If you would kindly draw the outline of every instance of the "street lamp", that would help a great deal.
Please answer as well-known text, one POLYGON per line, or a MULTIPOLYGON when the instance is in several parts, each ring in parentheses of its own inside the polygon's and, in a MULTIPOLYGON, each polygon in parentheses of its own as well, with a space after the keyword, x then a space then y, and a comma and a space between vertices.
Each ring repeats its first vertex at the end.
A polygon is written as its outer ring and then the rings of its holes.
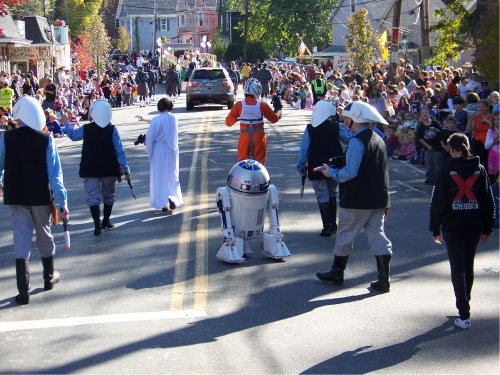
POLYGON ((206 43, 207 47, 207 53, 208 53, 212 52, 210 50, 212 45, 210 41, 209 41, 206 43))

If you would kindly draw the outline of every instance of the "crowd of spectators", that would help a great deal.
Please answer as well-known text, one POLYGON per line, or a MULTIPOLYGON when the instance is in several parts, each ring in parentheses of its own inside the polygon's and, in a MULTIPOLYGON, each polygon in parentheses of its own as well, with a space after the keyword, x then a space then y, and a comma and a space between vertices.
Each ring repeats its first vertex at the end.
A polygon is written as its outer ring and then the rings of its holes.
POLYGON ((396 79, 391 80, 389 76, 389 68, 378 63, 373 65, 370 74, 364 76, 347 63, 345 70, 335 69, 330 62, 319 66, 313 63, 305 65, 295 63, 242 64, 240 72, 242 81, 252 77, 259 79, 262 84, 270 87, 270 94, 277 94, 295 109, 311 109, 316 101, 316 79, 323 80, 325 84, 325 89, 321 97, 331 102, 337 109, 337 119, 342 121, 342 110, 348 103, 359 100, 367 102, 376 108, 389 124, 388 126, 377 125, 380 134, 385 140, 389 156, 426 166, 426 183, 433 185, 437 171, 449 157, 446 148, 446 140, 452 133, 459 132, 466 134, 470 139, 473 152, 487 168, 493 180, 498 171, 499 140, 498 129, 499 92, 492 89, 486 79, 469 64, 456 68, 452 67, 438 68, 412 66, 409 61, 399 60, 396 79))

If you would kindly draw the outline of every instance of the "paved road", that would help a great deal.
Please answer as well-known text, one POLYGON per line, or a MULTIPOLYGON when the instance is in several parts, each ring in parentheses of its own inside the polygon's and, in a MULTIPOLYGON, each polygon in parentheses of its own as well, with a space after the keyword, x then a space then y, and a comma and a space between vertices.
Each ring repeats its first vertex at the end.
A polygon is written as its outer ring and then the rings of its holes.
POLYGON ((134 115, 154 116, 156 107, 114 109, 114 120, 123 139, 138 197, 134 202, 125 183, 118 184, 113 220, 117 227, 95 238, 78 170, 82 142, 58 140, 71 214, 72 248, 66 251, 61 227, 53 228, 57 245, 56 266, 63 278, 53 291, 43 292, 40 257, 35 249, 32 256, 32 296, 30 305, 18 307, 11 300, 17 294, 8 207, 0 206, 0 353, 0 373, 115 373, 119 374, 202 373, 495 373, 499 371, 499 322, 498 273, 487 269, 499 270, 498 231, 489 243, 480 245, 476 261, 476 276, 472 304, 472 329, 464 332, 452 326, 456 313, 445 248, 434 245, 427 229, 431 189, 423 184, 423 170, 397 161, 390 161, 392 207, 386 227, 394 248, 391 294, 373 295, 365 288, 376 275, 376 265, 363 233, 356 241, 354 253, 349 262, 344 288, 325 285, 315 279, 315 271, 329 269, 334 239, 319 237, 320 217, 311 187, 307 186, 304 198, 299 200, 299 179, 295 166, 302 132, 311 112, 285 108, 283 119, 276 125, 267 125, 269 148, 267 167, 280 196, 280 220, 291 257, 279 262, 261 256, 257 240, 254 254, 242 265, 227 265, 214 259, 220 244, 220 220, 213 200, 217 186, 224 186, 228 170, 235 163, 238 129, 225 127, 226 108, 213 106, 186 112, 182 96, 173 111, 179 116, 180 178, 186 204, 171 215, 152 211, 148 204, 149 167, 144 147, 132 145, 138 134, 147 130, 147 124, 136 122, 134 115))

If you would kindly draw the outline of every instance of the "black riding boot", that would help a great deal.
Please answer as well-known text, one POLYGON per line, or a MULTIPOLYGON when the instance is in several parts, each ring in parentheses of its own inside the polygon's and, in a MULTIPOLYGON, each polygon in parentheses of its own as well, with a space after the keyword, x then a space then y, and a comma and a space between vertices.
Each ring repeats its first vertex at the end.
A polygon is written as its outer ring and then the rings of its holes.
POLYGON ((321 236, 330 237, 331 233, 331 222, 330 207, 328 202, 324 202, 326 203, 318 203, 320 211, 322 221, 323 225, 323 228, 320 234, 321 236))
POLYGON ((101 225, 102 229, 109 229, 114 228, 114 226, 110 221, 110 216, 112 211, 113 205, 110 205, 104 204, 103 214, 103 218, 102 223, 101 225))
POLYGON ((100 211, 100 209, 99 205, 92 205, 94 206, 90 206, 90 209, 94 223, 95 227, 94 231, 94 235, 100 235, 101 233, 100 211))
POLYGON ((337 231, 336 215, 337 213, 337 205, 336 198, 334 197, 330 197, 329 204, 330 211, 331 225, 331 233, 332 235, 336 233, 337 231))
POLYGON ((58 281, 59 283, 60 275, 58 271, 54 271, 54 257, 52 256, 50 257, 42 257, 43 272, 44 282, 44 289, 47 290, 51 290, 58 281))
POLYGON ((390 265, 391 255, 384 255, 380 256, 375 256, 376 258, 378 273, 378 280, 371 282, 370 287, 375 290, 379 291, 383 293, 386 293, 390 291, 390 265))
POLYGON ((316 275, 319 280, 326 282, 330 282, 336 284, 343 284, 344 278, 344 271, 346 267, 348 260, 349 256, 334 256, 333 264, 330 271, 324 272, 318 272, 316 275))
POLYGON ((29 259, 16 259, 16 272, 17 284, 19 295, 15 297, 15 302, 21 305, 29 304, 29 294, 28 292, 30 287, 29 278, 29 259))

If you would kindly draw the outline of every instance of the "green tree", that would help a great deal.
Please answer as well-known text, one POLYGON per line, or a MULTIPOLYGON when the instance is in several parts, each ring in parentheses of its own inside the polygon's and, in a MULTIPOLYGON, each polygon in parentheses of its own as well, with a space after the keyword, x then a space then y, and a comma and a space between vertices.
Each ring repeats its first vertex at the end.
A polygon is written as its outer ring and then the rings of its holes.
POLYGON ((227 44, 221 39, 220 34, 220 30, 218 27, 214 32, 211 40, 212 48, 212 53, 217 56, 217 59, 220 60, 225 57, 224 56, 227 48, 227 44))
POLYGON ((345 38, 345 46, 351 57, 353 59, 355 68, 363 75, 369 74, 370 70, 370 65, 375 56, 381 57, 383 52, 383 47, 381 43, 381 34, 376 33, 372 26, 370 21, 367 17, 368 11, 361 7, 357 12, 347 19, 347 23, 346 25, 349 31, 345 38))
POLYGON ((101 15, 96 15, 85 28, 83 34, 86 39, 86 44, 85 46, 92 58, 95 66, 99 72, 105 68, 108 61, 108 53, 111 48, 110 39, 105 28, 101 15))
POLYGON ((225 52, 224 59, 227 61, 233 61, 237 59, 243 55, 243 44, 239 42, 231 42, 227 47, 225 52))
MULTIPOLYGON (((248 42, 260 42, 267 55, 272 54, 276 44, 283 41, 285 56, 298 56, 298 39, 296 34, 298 33, 306 44, 311 50, 316 45, 320 51, 331 44, 331 25, 328 21, 329 16, 339 0, 249 0, 248 42)), ((244 13, 244 0, 229 0, 226 6, 244 13)), ((236 27, 243 36, 244 30, 244 21, 240 21, 236 27)))
POLYGON ((433 56, 424 63, 428 64, 446 66, 451 61, 456 61, 462 52, 475 48, 474 55, 474 62, 478 68, 488 79, 496 84, 499 82, 498 67, 499 39, 499 9, 497 0, 486 0, 478 2, 474 11, 468 12, 466 6, 470 1, 464 0, 444 0, 447 7, 434 12, 433 17, 440 19, 437 23, 429 28, 428 33, 433 32, 437 33, 434 39, 436 43, 433 49, 433 56))
MULTIPOLYGON (((68 12, 68 18, 66 22, 69 27, 71 37, 78 37, 92 21, 98 13, 99 9, 102 4, 102 0, 67 0, 68 12)), ((57 13, 61 19, 66 19, 66 14, 65 1, 60 1, 57 5, 57 13)))
POLYGON ((474 41, 476 47, 474 55, 474 62, 482 74, 489 80, 490 86, 494 87, 498 87, 499 83, 499 9, 498 2, 490 0, 485 8, 483 13, 479 16, 479 25, 482 25, 476 29, 474 41))
POLYGON ((425 33, 436 32, 434 39, 435 44, 433 48, 434 55, 424 62, 429 65, 446 66, 450 60, 456 61, 461 51, 470 49, 472 45, 472 29, 473 19, 472 15, 467 12, 466 5, 469 0, 459 0, 451 2, 446 8, 436 10, 432 16, 440 20, 429 29, 425 33))
MULTIPOLYGON (((22 18, 26 16, 41 15, 43 14, 43 0, 25 0, 24 3, 17 4, 15 7, 9 8, 9 13, 13 16, 17 18, 22 18)), ((46 7, 49 8, 50 6, 49 1, 46 1, 46 7)))
POLYGON ((130 36, 127 33, 125 27, 121 26, 118 30, 118 34, 119 36, 117 41, 116 46, 118 50, 124 52, 128 50, 131 40, 130 36))

